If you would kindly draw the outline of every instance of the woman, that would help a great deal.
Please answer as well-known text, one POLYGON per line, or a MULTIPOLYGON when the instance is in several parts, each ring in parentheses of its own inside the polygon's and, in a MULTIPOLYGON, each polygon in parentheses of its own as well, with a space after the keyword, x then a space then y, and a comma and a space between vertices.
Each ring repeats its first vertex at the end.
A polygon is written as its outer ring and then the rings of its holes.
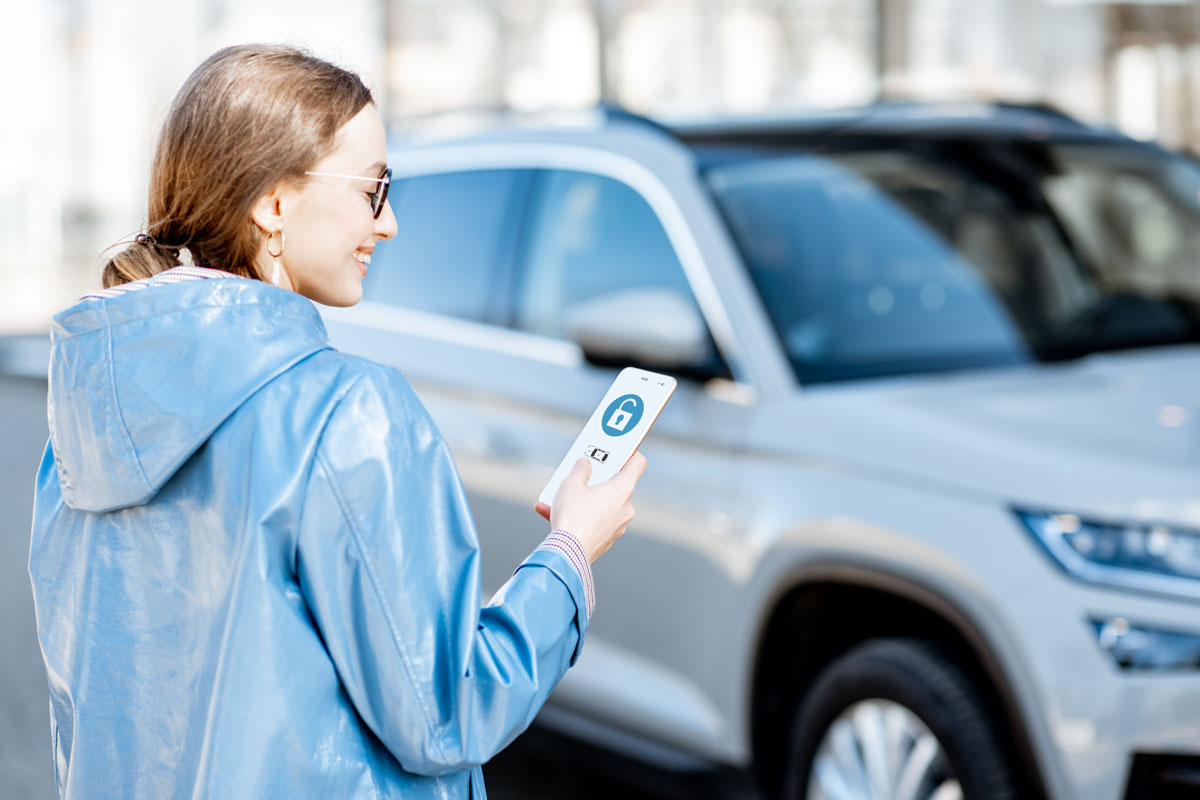
POLYGON ((394 370, 332 350, 313 304, 354 305, 375 244, 394 235, 383 128, 368 89, 350 72, 285 47, 243 46, 219 51, 192 74, 173 104, 152 165, 147 230, 104 267, 104 287, 54 318, 49 400, 51 439, 38 475, 30 562, 40 641, 49 677, 56 779, 60 797, 432 798, 484 796, 480 766, 525 728, 581 648, 590 615, 591 561, 607 549, 633 516, 629 498, 646 462, 639 455, 612 481, 589 488, 587 461, 581 461, 550 507, 537 507, 555 529, 484 609, 480 607, 480 554, 467 503, 448 450, 404 378, 394 370), (199 267, 178 266, 184 249, 199 267))

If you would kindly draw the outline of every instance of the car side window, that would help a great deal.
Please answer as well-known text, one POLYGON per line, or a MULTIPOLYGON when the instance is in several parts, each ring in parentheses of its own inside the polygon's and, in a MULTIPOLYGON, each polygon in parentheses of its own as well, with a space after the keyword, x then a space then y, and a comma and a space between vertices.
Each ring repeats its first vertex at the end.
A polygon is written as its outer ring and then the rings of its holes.
POLYGON ((517 328, 548 336, 566 338, 566 316, 572 307, 612 292, 634 288, 657 288, 674 290, 691 299, 691 293, 680 264, 660 222, 646 201, 631 188, 609 177, 574 171, 547 170, 540 173, 531 209, 529 238, 525 245, 515 307, 517 328))
POLYGON ((529 228, 518 270, 514 325, 523 330, 551 337, 567 338, 567 325, 573 308, 605 296, 640 289, 667 290, 696 308, 695 300, 676 253, 658 217, 648 203, 630 186, 608 177, 578 171, 548 170, 539 173, 531 204, 529 228))
POLYGON ((499 321, 508 314, 500 305, 505 297, 518 218, 529 174, 523 170, 478 170, 406 178, 393 182, 389 198, 399 226, 395 238, 378 244, 363 285, 364 299, 476 321, 499 321))

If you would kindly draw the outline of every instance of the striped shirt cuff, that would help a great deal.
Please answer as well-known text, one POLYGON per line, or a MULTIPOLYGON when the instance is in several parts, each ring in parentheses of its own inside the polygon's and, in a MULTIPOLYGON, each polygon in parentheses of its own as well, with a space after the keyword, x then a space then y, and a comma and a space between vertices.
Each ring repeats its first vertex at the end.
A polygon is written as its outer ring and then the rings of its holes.
POLYGON ((595 604, 595 594, 592 571, 582 544, 573 534, 561 529, 554 529, 537 549, 554 551, 565 557, 572 565, 580 576, 584 589, 588 617, 590 620, 595 604))

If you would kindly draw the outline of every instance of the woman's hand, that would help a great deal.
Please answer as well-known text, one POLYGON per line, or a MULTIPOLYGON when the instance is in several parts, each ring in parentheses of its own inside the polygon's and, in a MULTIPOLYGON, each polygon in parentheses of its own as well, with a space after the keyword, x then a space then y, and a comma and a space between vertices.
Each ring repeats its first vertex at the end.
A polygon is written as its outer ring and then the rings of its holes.
POLYGON ((557 490, 552 507, 540 502, 535 505, 535 511, 550 521, 552 528, 568 531, 580 541, 591 564, 622 535, 635 513, 631 501, 633 490, 647 467, 647 459, 636 451, 626 464, 613 478, 591 487, 586 486, 591 473, 591 461, 586 458, 580 458, 557 490))

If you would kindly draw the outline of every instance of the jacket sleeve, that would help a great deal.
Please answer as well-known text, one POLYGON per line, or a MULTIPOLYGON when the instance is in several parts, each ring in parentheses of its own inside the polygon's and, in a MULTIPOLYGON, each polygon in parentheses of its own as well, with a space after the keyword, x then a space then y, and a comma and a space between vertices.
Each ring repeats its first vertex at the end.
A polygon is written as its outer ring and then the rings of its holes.
POLYGON ((588 625, 583 585, 579 575, 564 556, 541 548, 525 561, 487 607, 481 609, 479 544, 459 478, 447 447, 401 374, 380 366, 360 377, 339 401, 319 441, 298 527, 296 566, 300 587, 342 683, 362 719, 409 772, 427 775, 443 774, 486 762, 528 726, 555 685, 578 655, 588 625))

